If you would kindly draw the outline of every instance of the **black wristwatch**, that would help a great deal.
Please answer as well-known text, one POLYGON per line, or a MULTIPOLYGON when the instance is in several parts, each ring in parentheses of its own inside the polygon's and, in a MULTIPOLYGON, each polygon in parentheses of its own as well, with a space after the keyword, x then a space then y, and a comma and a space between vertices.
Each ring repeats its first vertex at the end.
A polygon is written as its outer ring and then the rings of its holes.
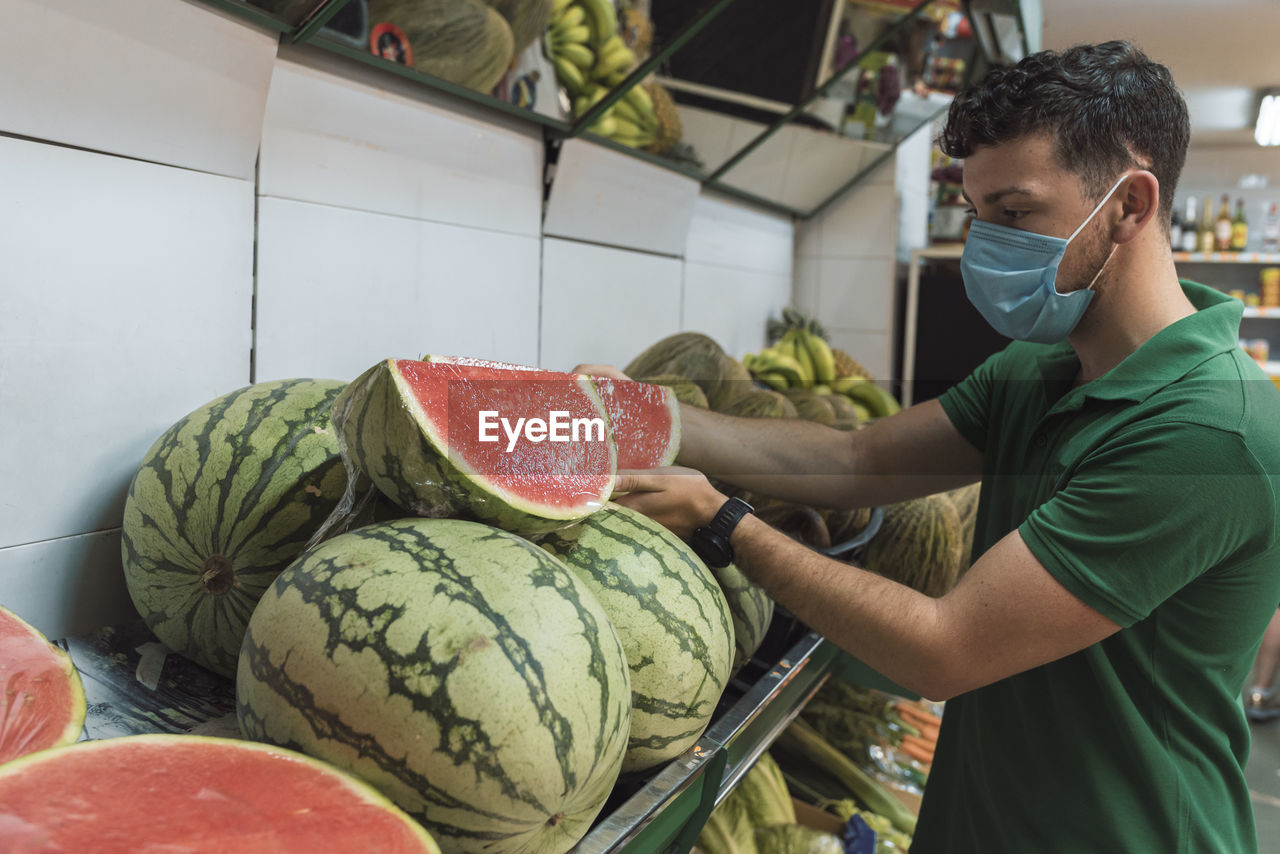
POLYGON ((690 540, 690 545, 699 558, 709 567, 718 569, 729 565, 734 560, 734 552, 730 542, 730 536, 737 525, 745 515, 753 512, 754 508, 748 503, 739 498, 734 497, 727 500, 721 507, 708 525, 695 529, 690 540))

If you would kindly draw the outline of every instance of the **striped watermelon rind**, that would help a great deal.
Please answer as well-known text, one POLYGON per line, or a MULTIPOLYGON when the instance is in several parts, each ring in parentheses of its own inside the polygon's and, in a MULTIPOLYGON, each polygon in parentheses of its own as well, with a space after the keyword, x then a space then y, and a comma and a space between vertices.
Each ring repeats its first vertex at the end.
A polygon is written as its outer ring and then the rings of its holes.
POLYGON ((86 713, 86 700, 78 670, 65 650, 49 642, 45 635, 7 608, 0 606, 0 766, 29 754, 74 743, 82 734, 86 713), (59 730, 50 732, 48 725, 56 717, 65 719, 65 725, 59 730), (58 696, 59 689, 65 689, 65 696, 58 696))
MULTIPOLYGON (((350 384, 334 404, 333 413, 346 457, 394 502, 416 514, 430 517, 469 516, 510 531, 534 535, 566 526, 598 510, 612 493, 617 452, 610 439, 611 472, 599 495, 560 507, 531 501, 498 487, 479 473, 468 469, 460 455, 450 453, 446 439, 421 409, 416 396, 395 367, 395 360, 387 359, 374 366, 350 384)), ((594 385, 585 377, 577 377, 577 385, 595 405, 596 414, 607 422, 607 412, 594 385)), ((439 359, 450 364, 485 366, 480 360, 439 359)))
POLYGON ((605 608, 624 646, 631 674, 632 698, 631 728, 623 774, 643 771, 674 759, 695 742, 705 730, 728 681, 735 648, 733 628, 728 604, 715 579, 689 546, 657 522, 633 510, 612 503, 582 522, 538 539, 538 543, 574 570, 605 608))
POLYGON ((732 618, 735 642, 735 652, 731 671, 735 674, 744 667, 759 648, 769 628, 774 612, 774 602, 763 589, 748 579, 733 563, 725 567, 711 570, 725 595, 732 618))
POLYGON ((127 587, 136 608, 157 637, 170 648, 222 675, 233 675, 246 623, 257 601, 274 577, 301 553, 310 537, 336 507, 348 482, 329 412, 346 383, 322 379, 290 379, 251 385, 222 396, 180 419, 151 446, 130 484, 122 524, 122 557, 127 587))
POLYGON ((246 634, 237 677, 237 712, 243 735, 305 752, 364 778, 428 827, 445 852, 565 852, 584 835, 611 791, 622 763, 630 721, 630 683, 624 652, 603 608, 583 583, 558 560, 519 537, 482 524, 460 520, 414 518, 366 526, 318 545, 280 575, 258 606, 246 634))

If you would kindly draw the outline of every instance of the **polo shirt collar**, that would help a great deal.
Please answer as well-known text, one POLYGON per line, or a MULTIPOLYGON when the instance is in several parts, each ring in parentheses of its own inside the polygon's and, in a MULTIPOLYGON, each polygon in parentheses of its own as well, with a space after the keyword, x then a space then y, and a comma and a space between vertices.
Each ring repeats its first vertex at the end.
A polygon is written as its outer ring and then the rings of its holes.
MULTIPOLYGON (((1082 396, 1103 400, 1127 400, 1142 402, 1161 389, 1184 376, 1197 366, 1213 356, 1236 347, 1243 307, 1241 302, 1210 287, 1187 280, 1180 280, 1184 293, 1196 309, 1195 313, 1179 320, 1163 329, 1103 376, 1081 387, 1082 396)), ((1051 361, 1054 352, 1045 355, 1051 361)))

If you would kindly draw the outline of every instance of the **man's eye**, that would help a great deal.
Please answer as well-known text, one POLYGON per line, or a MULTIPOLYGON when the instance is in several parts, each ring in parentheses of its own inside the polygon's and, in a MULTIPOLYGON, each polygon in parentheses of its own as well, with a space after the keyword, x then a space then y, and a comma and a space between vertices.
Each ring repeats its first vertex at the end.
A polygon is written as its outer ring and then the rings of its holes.
POLYGON ((966 215, 977 217, 977 212, 975 207, 971 205, 965 207, 964 211, 966 215))
POLYGON ((1003 215, 1010 220, 1016 221, 1025 216, 1029 212, 1025 211, 1004 210, 1003 215))

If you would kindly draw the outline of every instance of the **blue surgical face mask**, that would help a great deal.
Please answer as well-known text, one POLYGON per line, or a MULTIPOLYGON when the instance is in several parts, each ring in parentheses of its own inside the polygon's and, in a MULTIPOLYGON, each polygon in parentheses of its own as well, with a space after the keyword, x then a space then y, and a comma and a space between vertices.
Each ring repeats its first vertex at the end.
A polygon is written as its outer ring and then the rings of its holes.
POLYGON ((971 225, 961 258, 961 271, 968 299, 998 333, 1013 339, 1049 344, 1061 342, 1074 330, 1094 295, 1092 287, 1115 251, 1115 246, 1088 286, 1065 294, 1058 292, 1055 285, 1059 265, 1069 244, 1094 217, 1128 175, 1118 181, 1081 225, 1067 239, 1039 234, 975 219, 971 225))

